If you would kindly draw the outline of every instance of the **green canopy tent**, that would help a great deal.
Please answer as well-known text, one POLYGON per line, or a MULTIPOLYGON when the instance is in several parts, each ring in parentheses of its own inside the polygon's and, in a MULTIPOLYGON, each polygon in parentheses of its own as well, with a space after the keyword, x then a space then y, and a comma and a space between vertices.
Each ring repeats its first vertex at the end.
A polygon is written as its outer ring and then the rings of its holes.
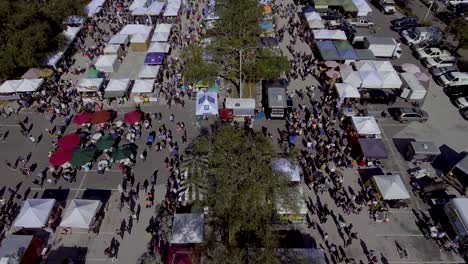
POLYGON ((89 149, 82 149, 75 151, 72 158, 69 162, 72 165, 77 167, 82 166, 89 162, 93 160, 95 152, 93 150, 89 149))
POLYGON ((352 0, 344 0, 341 5, 345 13, 346 12, 353 13, 357 13, 359 11, 355 4, 354 4, 352 0))
POLYGON ((127 148, 117 148, 112 154, 112 158, 115 160, 122 160, 128 158, 131 154, 131 150, 127 148))
POLYGON ((88 78, 99 78, 100 73, 99 70, 95 69, 90 69, 88 73, 88 78))
POLYGON ((96 147, 100 150, 105 150, 110 148, 114 145, 115 141, 115 140, 112 136, 108 135, 102 137, 97 140, 96 145, 96 147))

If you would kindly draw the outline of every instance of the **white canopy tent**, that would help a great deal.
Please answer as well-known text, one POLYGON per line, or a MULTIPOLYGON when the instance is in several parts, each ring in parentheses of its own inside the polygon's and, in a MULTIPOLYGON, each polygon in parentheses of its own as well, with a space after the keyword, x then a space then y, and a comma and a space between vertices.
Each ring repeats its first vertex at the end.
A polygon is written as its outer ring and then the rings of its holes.
POLYGON ((96 69, 97 69, 103 72, 109 73, 113 73, 117 71, 118 69, 118 56, 116 55, 100 55, 97 60, 95 64, 96 69))
POLYGON ((83 26, 75 27, 68 26, 62 33, 65 39, 65 44, 63 48, 47 58, 44 63, 44 65, 55 67, 62 57, 65 52, 81 30, 83 26))
POLYGON ((145 7, 140 7, 138 8, 137 8, 130 13, 134 16, 141 16, 145 15, 147 8, 145 7))
POLYGON ((129 5, 129 10, 132 11, 133 11, 140 8, 145 8, 147 6, 147 2, 149 1, 145 0, 134 0, 130 6, 129 5))
POLYGON ((42 78, 38 78, 40 79, 24 79, 21 83, 16 89, 16 92, 33 92, 37 90, 41 87, 44 82, 44 79, 42 78))
POLYGON ((148 26, 140 24, 129 24, 125 26, 122 29, 119 33, 119 34, 124 35, 146 34, 149 34, 152 30, 152 26, 148 26))
POLYGON ((392 71, 396 71, 393 66, 389 61, 372 61, 372 63, 375 69, 380 72, 392 71))
POLYGON ((382 80, 382 84, 380 88, 397 89, 401 88, 403 82, 402 81, 400 77, 396 71, 385 71, 383 72, 379 72, 379 73, 381 76, 382 80))
POLYGON ((341 78, 343 82, 351 85, 355 87, 360 87, 362 84, 362 80, 360 75, 358 71, 340 71, 341 78))
POLYGON ((335 86, 338 94, 340 98, 360 98, 360 94, 358 89, 350 84, 344 83, 335 83, 335 86))
POLYGON ((377 71, 359 71, 360 76, 362 80, 362 84, 361 85, 362 88, 378 88, 382 87, 383 82, 382 77, 377 71))
POLYGON ((310 29, 323 29, 325 28, 325 24, 324 24, 323 20, 308 20, 308 25, 310 29))
POLYGON ((113 36, 108 43, 111 44, 117 44, 127 46, 129 43, 129 36, 127 35, 121 34, 117 34, 113 36))
POLYGON ((125 95, 129 88, 131 83, 129 79, 111 79, 106 87, 104 93, 104 98, 122 97, 125 95))
POLYGON ((360 17, 365 17, 369 15, 372 11, 371 7, 369 5, 366 0, 352 0, 352 1, 357 8, 358 9, 358 13, 357 16, 360 17))
POLYGON ((172 17, 177 16, 179 11, 181 7, 181 0, 171 0, 167 3, 166 8, 163 14, 164 17, 172 17))
POLYGON ((6 94, 15 93, 16 91, 16 90, 23 81, 24 80, 6 80, 0 87, 0 94, 6 94))
POLYGON ((167 42, 169 39, 172 28, 172 25, 170 24, 158 24, 152 37, 151 42, 167 42))
POLYGON ((27 199, 21 209, 19 214, 14 222, 13 226, 17 227, 30 228, 40 228, 45 227, 52 211, 55 205, 56 201, 55 199, 27 199))
POLYGON ((276 173, 281 173, 285 175, 289 178, 291 182, 299 182, 301 181, 300 172, 301 174, 301 169, 298 163, 293 163, 291 160, 283 158, 278 158, 280 159, 275 159, 271 161, 271 167, 273 172, 276 173))
POLYGON ((150 4, 150 5, 146 10, 146 11, 145 15, 156 16, 160 15, 162 11, 165 6, 165 2, 161 2, 155 1, 150 4))
POLYGON ((121 46, 118 44, 108 44, 104 49, 104 54, 107 55, 118 55, 122 50, 121 46))
POLYGON ((106 0, 92 0, 85 8, 85 13, 89 16, 87 17, 91 17, 100 12, 106 0))
POLYGON ((148 50, 148 53, 152 53, 150 52, 157 53, 169 53, 170 47, 170 45, 166 42, 152 42, 148 50))
POLYGON ((411 198, 404 184, 401 179, 400 175, 396 174, 391 175, 379 175, 373 176, 373 178, 381 195, 384 201, 385 200, 407 199, 411 198))
POLYGON ((304 15, 307 21, 316 20, 322 20, 322 19, 319 13, 317 12, 306 12, 308 13, 304 13, 304 15))
POLYGON ((360 60, 362 61, 357 61, 353 62, 353 63, 355 70, 360 71, 376 71, 376 69, 374 66, 374 65, 373 61, 369 60, 360 60))
POLYGON ((197 93, 196 100, 196 114, 197 116, 206 115, 218 115, 218 100, 217 93, 215 92, 206 92, 200 91, 197 93))
POLYGON ((203 242, 204 232, 204 217, 203 213, 189 213, 187 214, 175 214, 174 216, 172 228, 172 235, 170 243, 173 244, 188 244, 199 243, 203 242))
POLYGON ((380 135, 381 131, 374 117, 370 116, 363 116, 365 117, 359 116, 352 116, 352 123, 358 134, 363 135, 380 135))
POLYGON ((101 206, 101 202, 98 200, 92 200, 74 199, 70 201, 70 202, 63 215, 62 220, 60 224, 61 227, 82 228, 89 228, 96 214, 101 206))
POLYGON ((131 93, 152 93, 154 90, 155 79, 146 79, 144 80, 135 80, 134 84, 132 88, 131 93))
POLYGON ((315 40, 347 40, 346 34, 341 30, 331 30, 322 29, 318 30, 313 30, 313 32, 315 40))
POLYGON ((104 79, 102 78, 82 78, 77 82, 76 87, 78 92, 96 92, 102 85, 104 81, 104 79))
POLYGON ((142 65, 144 66, 140 69, 138 77, 141 79, 154 79, 156 78, 158 74, 160 69, 160 65, 152 66, 154 65, 142 65))

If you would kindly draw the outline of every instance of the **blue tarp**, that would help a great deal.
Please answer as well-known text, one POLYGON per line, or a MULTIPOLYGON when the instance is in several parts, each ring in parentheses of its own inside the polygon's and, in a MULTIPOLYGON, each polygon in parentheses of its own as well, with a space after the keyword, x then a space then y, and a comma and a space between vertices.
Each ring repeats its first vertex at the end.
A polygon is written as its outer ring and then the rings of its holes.
POLYGON ((303 8, 303 13, 309 13, 316 12, 315 8, 311 6, 307 6, 303 8))
POLYGON ((342 57, 341 57, 332 41, 326 40, 324 41, 316 41, 316 45, 322 59, 326 61, 327 60, 342 60, 342 57))
POLYGON ((264 30, 273 30, 274 28, 274 24, 270 21, 264 21, 260 22, 260 27, 264 30))
POLYGON ((357 60, 358 57, 357 56, 354 50, 355 49, 348 49, 346 50, 338 50, 338 53, 343 60, 357 60))

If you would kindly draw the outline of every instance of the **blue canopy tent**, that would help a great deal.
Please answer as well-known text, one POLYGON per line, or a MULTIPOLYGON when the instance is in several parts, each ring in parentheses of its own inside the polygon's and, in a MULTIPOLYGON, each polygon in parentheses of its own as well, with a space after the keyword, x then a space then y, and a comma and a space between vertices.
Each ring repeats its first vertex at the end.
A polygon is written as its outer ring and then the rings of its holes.
POLYGON ((342 58, 344 60, 356 60, 359 58, 358 57, 351 44, 347 41, 335 41, 333 42, 339 54, 342 58))
POLYGON ((322 60, 326 61, 331 60, 331 61, 336 60, 342 60, 342 58, 338 52, 333 42, 329 40, 326 40, 322 41, 316 41, 316 46, 322 59, 322 60))
POLYGON ((274 25, 273 22, 269 21, 263 21, 259 23, 260 27, 264 30, 272 30, 274 29, 274 25))

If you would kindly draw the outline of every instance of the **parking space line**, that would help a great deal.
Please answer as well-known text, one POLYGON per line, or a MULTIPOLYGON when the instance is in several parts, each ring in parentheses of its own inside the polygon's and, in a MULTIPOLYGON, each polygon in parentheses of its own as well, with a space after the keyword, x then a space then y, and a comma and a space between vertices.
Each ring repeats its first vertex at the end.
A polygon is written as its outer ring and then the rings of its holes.
MULTIPOLYGON (((78 188, 78 189, 82 189, 82 186, 85 180, 88 173, 88 171, 86 171, 80 184, 78 188)), ((76 192, 75 196, 75 200, 77 198, 78 194, 78 192, 76 192)))
POLYGON ((424 237, 424 235, 420 234, 412 234, 406 233, 408 234, 401 233, 403 234, 398 234, 394 233, 396 234, 375 234, 375 236, 382 237, 424 237))
POLYGON ((439 260, 441 261, 388 261, 388 263, 411 264, 455 264, 462 263, 464 262, 450 261, 445 261, 439 260))
POLYGON ((16 124, 0 124, 0 127, 20 127, 20 125, 16 124))

